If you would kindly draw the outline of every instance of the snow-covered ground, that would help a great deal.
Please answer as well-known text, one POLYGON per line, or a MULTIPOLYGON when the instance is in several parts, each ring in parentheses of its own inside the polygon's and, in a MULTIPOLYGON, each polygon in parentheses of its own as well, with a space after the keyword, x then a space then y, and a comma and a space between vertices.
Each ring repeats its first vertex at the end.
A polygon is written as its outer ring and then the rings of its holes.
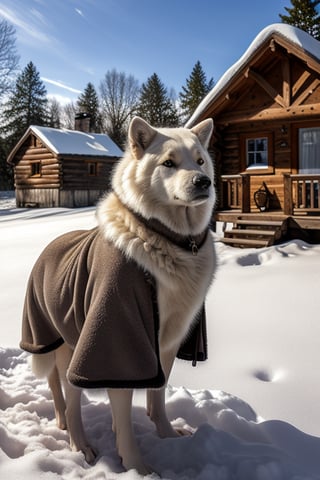
MULTIPOLYGON (((219 267, 207 301, 209 361, 194 367, 177 359, 167 391, 167 406, 170 418, 175 425, 185 427, 194 432, 193 436, 174 439, 159 439, 145 413, 143 391, 135 395, 133 414, 135 430, 145 461, 165 479, 202 480, 291 480, 320 479, 320 317, 319 273, 320 269, 320 245, 311 245, 298 241, 262 249, 237 249, 226 246, 214 239, 218 253, 219 267)), ((116 452, 111 426, 111 411, 104 391, 86 391, 83 397, 83 414, 89 438, 100 454, 95 466, 87 466, 81 453, 70 452, 67 432, 58 430, 55 424, 52 401, 46 382, 33 377, 28 362, 28 355, 18 348, 21 312, 27 278, 34 262, 45 245, 56 236, 72 229, 89 228, 95 225, 94 209, 14 209, 10 197, 0 200, 0 306, 0 477, 7 480, 64 479, 110 480, 143 478, 132 471, 124 473, 116 452)))

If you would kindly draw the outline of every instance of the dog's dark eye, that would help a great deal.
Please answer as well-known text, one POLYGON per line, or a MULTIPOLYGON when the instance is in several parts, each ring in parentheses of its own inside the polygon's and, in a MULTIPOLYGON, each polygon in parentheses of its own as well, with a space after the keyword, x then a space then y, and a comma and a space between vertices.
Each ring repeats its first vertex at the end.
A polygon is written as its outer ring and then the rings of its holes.
POLYGON ((198 158, 197 162, 199 166, 200 165, 203 165, 204 164, 204 160, 202 158, 198 158))
POLYGON ((165 166, 169 168, 175 167, 174 166, 174 164, 172 160, 169 159, 167 160, 162 164, 165 166))

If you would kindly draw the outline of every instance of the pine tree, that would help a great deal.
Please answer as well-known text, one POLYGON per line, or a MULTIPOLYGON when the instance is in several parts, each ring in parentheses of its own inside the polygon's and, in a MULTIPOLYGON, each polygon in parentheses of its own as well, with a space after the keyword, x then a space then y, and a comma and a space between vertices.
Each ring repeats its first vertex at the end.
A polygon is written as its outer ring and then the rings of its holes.
POLYGON ((197 61, 189 77, 186 81, 186 86, 182 86, 182 90, 179 94, 181 109, 186 120, 191 116, 201 101, 213 87, 214 83, 213 78, 207 81, 205 73, 202 68, 200 61, 197 61))
MULTIPOLYGON (((31 61, 17 78, 14 88, 7 101, 3 106, 2 113, 0 135, 2 148, 0 148, 0 169, 2 176, 7 172, 6 157, 30 125, 46 125, 48 121, 47 98, 47 93, 44 85, 36 68, 31 61)), ((13 175, 8 174, 9 181, 13 175)), ((12 182, 10 186, 12 188, 12 182)))
POLYGON ((102 124, 101 115, 99 105, 99 99, 97 93, 93 84, 89 82, 86 87, 84 91, 78 98, 77 102, 77 106, 79 109, 79 113, 86 113, 90 115, 90 132, 94 132, 98 133, 101 132, 102 124))
POLYGON ((320 41, 320 16, 318 6, 320 4, 320 0, 291 0, 292 8, 288 7, 285 7, 286 12, 287 10, 288 15, 279 14, 279 15, 283 23, 289 24, 299 28, 305 31, 316 39, 320 41))
POLYGON ((46 89, 34 64, 31 61, 17 78, 15 86, 12 93, 4 106, 3 114, 4 124, 2 130, 6 136, 9 136, 9 143, 14 143, 19 140, 30 125, 46 125, 48 122, 47 94, 46 89))
POLYGON ((138 109, 138 114, 148 122, 155 127, 175 127, 179 125, 179 118, 176 106, 170 97, 166 88, 156 73, 147 79, 146 83, 143 83, 141 88, 138 109))
POLYGON ((0 137, 0 190, 13 190, 14 188, 13 174, 13 170, 8 164, 6 160, 8 155, 10 151, 7 144, 6 140, 0 137))

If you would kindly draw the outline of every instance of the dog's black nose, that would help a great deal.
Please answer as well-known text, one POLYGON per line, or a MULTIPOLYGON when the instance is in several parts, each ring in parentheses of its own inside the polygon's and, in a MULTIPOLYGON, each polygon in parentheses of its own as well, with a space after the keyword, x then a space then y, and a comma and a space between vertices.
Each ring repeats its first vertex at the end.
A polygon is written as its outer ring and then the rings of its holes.
POLYGON ((192 183, 196 186, 203 190, 207 190, 210 186, 211 185, 211 181, 210 178, 205 175, 195 175, 192 180, 192 183))

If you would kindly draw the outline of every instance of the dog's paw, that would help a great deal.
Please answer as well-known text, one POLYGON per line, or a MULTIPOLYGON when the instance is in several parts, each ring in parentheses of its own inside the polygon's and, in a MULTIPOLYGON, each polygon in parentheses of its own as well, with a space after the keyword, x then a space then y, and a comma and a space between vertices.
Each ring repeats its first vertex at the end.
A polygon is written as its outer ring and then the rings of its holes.
POLYGON ((172 423, 172 427, 178 436, 192 436, 195 432, 197 429, 192 427, 182 418, 176 418, 172 423))
POLYGON ((60 415, 56 413, 56 423, 58 428, 62 430, 67 430, 67 424, 66 420, 65 415, 60 415))
POLYGON ((89 464, 93 464, 95 461, 97 457, 97 453, 91 446, 87 445, 83 448, 82 447, 82 451, 85 457, 86 462, 89 464))
POLYGON ((121 459, 123 467, 128 471, 133 469, 137 471, 141 475, 145 476, 150 474, 154 471, 144 463, 140 452, 135 444, 131 444, 129 448, 127 447, 121 454, 119 450, 119 455, 121 459))
POLYGON ((193 435, 193 431, 187 429, 183 427, 178 427, 180 428, 174 428, 174 429, 179 436, 191 436, 193 435))
POLYGON ((127 471, 132 470, 132 469, 137 471, 139 475, 145 476, 153 473, 153 470, 142 462, 143 461, 124 462, 122 458, 122 462, 123 466, 127 471))

